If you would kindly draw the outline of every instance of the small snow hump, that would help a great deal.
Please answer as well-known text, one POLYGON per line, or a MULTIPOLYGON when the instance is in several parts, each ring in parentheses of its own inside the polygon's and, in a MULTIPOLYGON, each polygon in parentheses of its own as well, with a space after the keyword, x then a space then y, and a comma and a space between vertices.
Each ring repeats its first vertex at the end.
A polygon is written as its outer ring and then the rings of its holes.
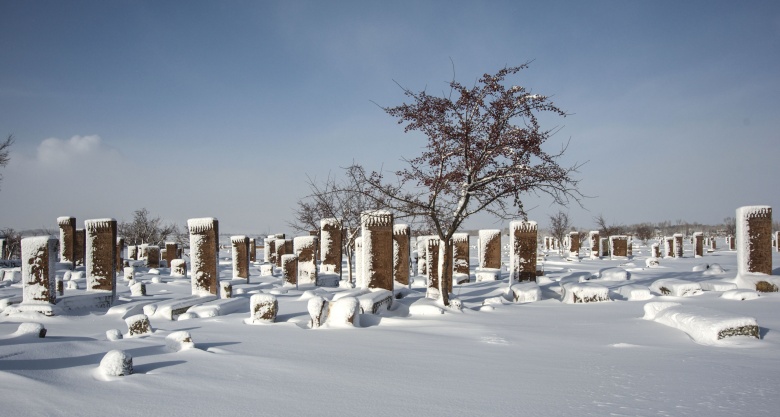
POLYGON ((110 350, 103 358, 100 363, 99 368, 101 372, 108 376, 126 376, 133 373, 133 367, 132 356, 126 352, 121 350, 110 350))

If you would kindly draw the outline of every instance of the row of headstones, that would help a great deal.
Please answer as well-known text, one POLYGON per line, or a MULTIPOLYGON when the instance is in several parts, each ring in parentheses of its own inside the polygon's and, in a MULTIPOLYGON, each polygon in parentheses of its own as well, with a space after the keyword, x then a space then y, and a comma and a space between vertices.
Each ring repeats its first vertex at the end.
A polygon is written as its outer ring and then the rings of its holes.
MULTIPOLYGON (((625 235, 613 235, 606 238, 601 238, 599 231, 590 231, 588 235, 588 239, 590 243, 590 259, 596 259, 604 257, 619 258, 628 258, 633 256, 633 237, 625 235)), ((579 232, 571 232, 564 237, 563 247, 569 252, 568 257, 577 260, 580 256, 580 239, 579 232)), ((561 249, 561 243, 555 237, 545 236, 543 239, 543 249, 547 251, 561 249)))

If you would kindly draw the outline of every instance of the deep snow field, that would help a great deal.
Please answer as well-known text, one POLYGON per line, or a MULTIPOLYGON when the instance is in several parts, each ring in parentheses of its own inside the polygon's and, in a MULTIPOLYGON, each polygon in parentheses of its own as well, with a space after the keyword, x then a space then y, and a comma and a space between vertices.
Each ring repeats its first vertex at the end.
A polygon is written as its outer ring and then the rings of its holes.
MULTIPOLYGON (((410 293, 381 315, 360 315, 360 327, 310 329, 306 302, 315 286, 282 287, 281 276, 261 276, 259 263, 250 267, 250 283, 233 279, 234 296, 246 299, 245 309, 223 316, 173 321, 151 317, 152 335, 108 341, 106 330, 129 331, 122 317, 140 312, 129 304, 191 295, 187 279, 169 277, 165 267, 156 275, 138 267, 136 279, 146 283, 147 297, 132 297, 121 275, 117 278, 118 300, 112 309, 84 310, 54 317, 0 315, 0 416, 235 416, 591 416, 777 416, 780 411, 780 293, 762 293, 755 299, 742 300, 723 298, 724 291, 707 291, 688 297, 664 296, 655 291, 648 300, 631 300, 620 287, 650 288, 657 279, 674 278, 690 282, 735 281, 737 252, 720 249, 695 259, 688 244, 683 259, 661 259, 659 267, 645 268, 649 247, 636 246, 633 260, 589 260, 583 249, 581 262, 570 262, 551 252, 547 257, 539 302, 519 303, 500 299, 507 291, 507 280, 475 283, 476 245, 471 246, 472 279, 469 284, 455 285, 453 292, 462 302, 463 309, 442 311, 425 299, 424 278, 416 277, 410 293), (682 330, 644 319, 646 303, 667 301, 755 319, 760 327, 760 339, 739 336, 711 343, 699 343, 682 330), (586 304, 562 303, 560 281, 576 281, 617 265, 631 273, 629 281, 593 281, 609 288, 612 301, 586 304), (259 292, 276 292, 280 311, 275 324, 251 325, 244 323, 249 316, 249 296, 259 292), (105 353, 118 348, 133 356, 134 374, 122 377, 107 377, 97 369, 105 353), (166 335, 181 330, 189 331, 196 347, 176 352, 166 346, 166 335), (22 322, 41 322, 48 330, 45 338, 15 333, 22 322)), ((230 252, 222 250, 220 266, 223 281, 232 278, 230 252)), ((21 294, 20 283, 0 288, 0 298, 21 294)), ((780 254, 773 252, 773 265, 780 266, 780 254)), ((345 289, 329 288, 316 291, 334 293, 345 289)), ((65 290, 68 296, 84 290, 65 290)))

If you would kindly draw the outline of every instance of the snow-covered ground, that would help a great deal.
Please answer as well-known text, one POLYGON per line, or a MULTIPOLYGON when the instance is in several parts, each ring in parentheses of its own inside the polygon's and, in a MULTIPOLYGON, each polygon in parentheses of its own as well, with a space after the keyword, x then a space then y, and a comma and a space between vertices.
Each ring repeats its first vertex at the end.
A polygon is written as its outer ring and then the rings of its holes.
MULTIPOLYGON (((518 304, 508 300, 506 274, 503 281, 474 282, 477 251, 471 246, 472 282, 453 287, 464 308, 442 311, 425 297, 424 280, 417 276, 410 292, 382 315, 360 315, 360 328, 310 328, 307 307, 314 286, 282 287, 281 276, 261 276, 259 263, 250 267, 250 284, 233 280, 233 295, 244 301, 237 312, 221 316, 172 321, 151 315, 151 335, 129 337, 125 318, 144 312, 141 303, 191 295, 188 280, 171 277, 164 267, 157 276, 139 267, 135 279, 146 283, 147 296, 132 296, 121 275, 118 279, 119 300, 111 310, 82 311, 53 317, 0 316, 0 416, 238 415, 288 416, 482 416, 486 415, 577 416, 592 415, 659 416, 776 416, 780 407, 780 294, 733 290, 737 259, 736 252, 719 250, 694 259, 688 245, 683 259, 660 259, 660 267, 645 267, 649 247, 637 247, 632 260, 589 260, 583 253, 581 262, 569 262, 551 253, 544 264, 546 275, 540 279, 541 300, 518 304), (741 336, 714 341, 683 331, 708 332, 701 324, 673 325, 687 313, 718 323, 719 318, 757 321, 760 339, 741 336), (280 310, 275 324, 247 325, 251 294, 275 292, 280 310), (133 356, 134 374, 121 377, 107 376, 97 369, 107 352, 118 349, 133 356), (586 304, 562 303, 561 283, 569 288, 606 289, 612 301, 586 304), (22 323, 41 322, 47 329, 46 338, 16 332, 22 323), (195 348, 174 351, 181 343, 165 338, 177 331, 189 331, 195 348), (689 291, 691 296, 660 295, 660 279, 669 291, 689 291), (115 328, 126 337, 111 341, 106 333, 115 328), (678 303, 650 306, 659 302, 678 303)), ((224 281, 233 276, 230 255, 223 251, 220 267, 224 281)), ((0 298, 21 294, 20 283, 0 288, 0 298)), ((345 289, 318 289, 322 293, 339 293, 345 289)), ((780 265, 780 255, 773 253, 774 265, 780 265)), ((66 296, 84 291, 66 289, 66 296)))

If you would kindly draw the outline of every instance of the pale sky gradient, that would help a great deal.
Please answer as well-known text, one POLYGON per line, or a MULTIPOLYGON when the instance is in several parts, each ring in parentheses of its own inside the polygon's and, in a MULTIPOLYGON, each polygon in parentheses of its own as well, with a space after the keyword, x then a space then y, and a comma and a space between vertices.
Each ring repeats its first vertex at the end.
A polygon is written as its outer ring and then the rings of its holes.
MULTIPOLYGON (((414 90, 442 91, 452 75, 452 59, 457 80, 469 85, 483 73, 533 60, 531 68, 512 81, 549 96, 571 116, 546 122, 564 127, 546 148, 551 151, 572 140, 564 164, 589 161, 580 171, 585 209, 569 207, 575 226, 592 229, 596 213, 618 223, 683 219, 716 224, 742 205, 766 204, 780 207, 780 1, 602 1, 598 2, 444 1, 263 1, 1 1, 0 6, 0 136, 14 134, 17 140, 0 189, 0 227, 29 228, 56 227, 56 216, 71 215, 79 219, 110 217, 129 221, 135 209, 146 207, 151 213, 181 224, 191 217, 217 216, 223 232, 248 234, 286 231, 291 209, 307 192, 306 175, 321 178, 356 160, 373 169, 401 167, 401 157, 416 157, 425 141, 404 131, 372 101, 387 106, 402 104, 404 98, 395 81, 414 90)), ((544 227, 558 207, 529 196, 529 218, 544 227)), ((468 223, 470 228, 497 227, 490 218, 468 223)))

